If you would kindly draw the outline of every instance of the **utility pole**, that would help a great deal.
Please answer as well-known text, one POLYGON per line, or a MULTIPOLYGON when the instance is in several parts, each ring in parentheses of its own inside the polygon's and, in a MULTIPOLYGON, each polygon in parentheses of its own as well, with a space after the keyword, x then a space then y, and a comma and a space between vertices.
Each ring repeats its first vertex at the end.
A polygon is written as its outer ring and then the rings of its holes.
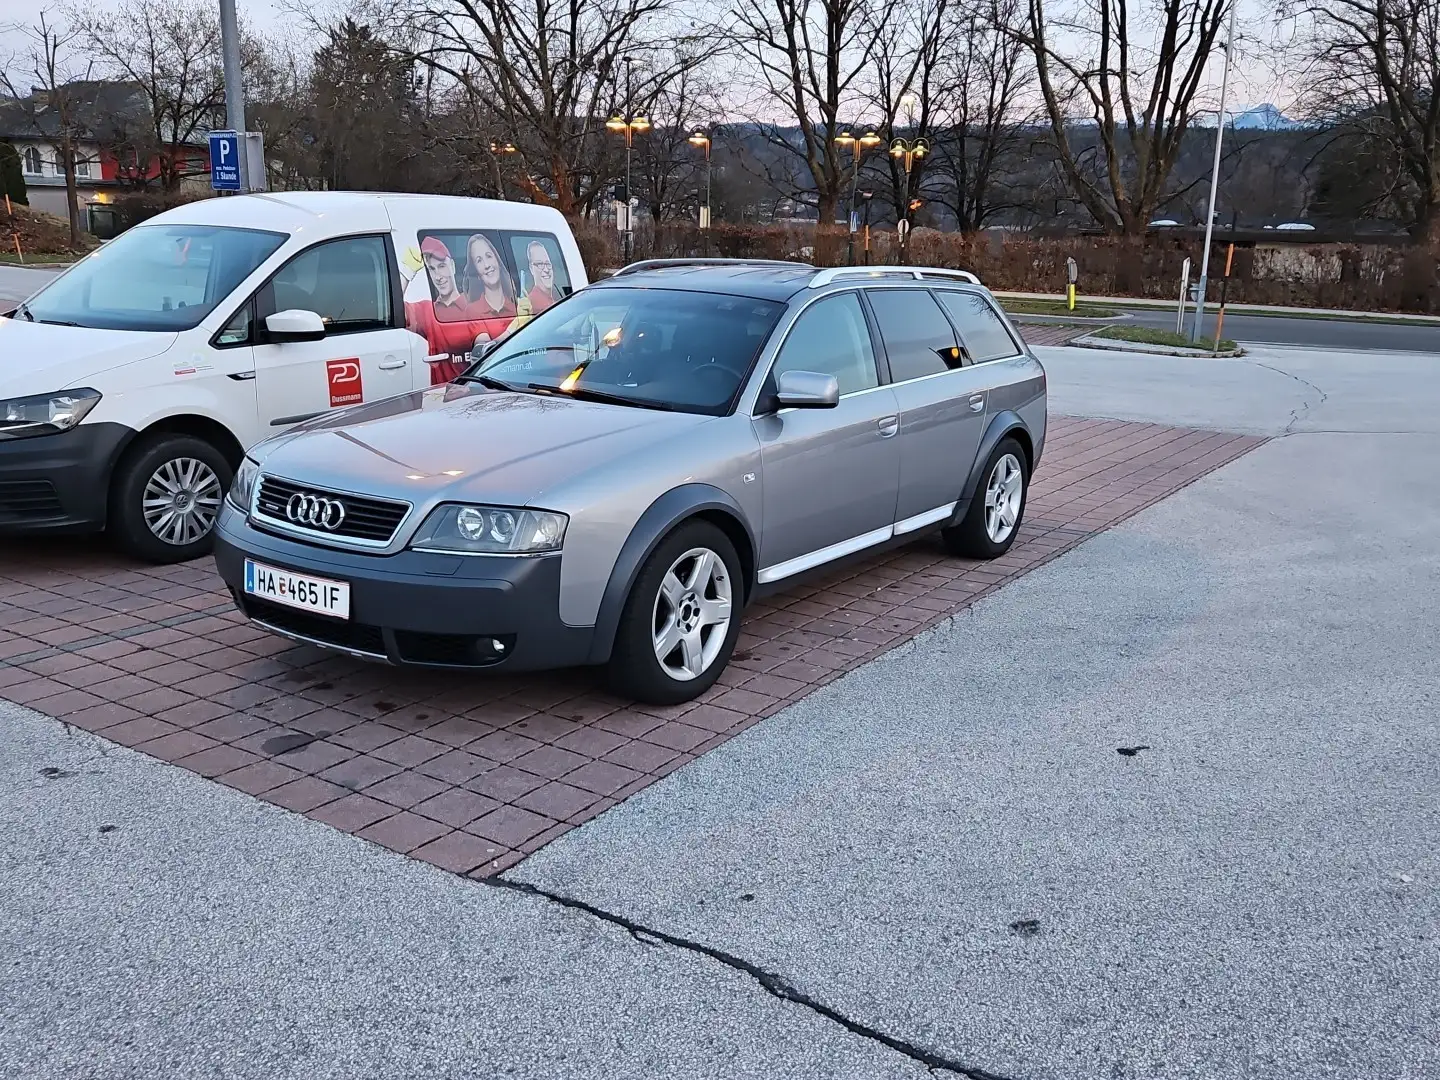
POLYGON ((235 0, 219 0, 220 27, 222 40, 222 55, 227 124, 238 136, 240 188, 242 193, 250 190, 250 177, 247 158, 247 144, 238 23, 235 0))
POLYGON ((1197 300, 1190 338, 1192 344, 1199 340, 1203 326, 1205 299, 1218 188, 1218 183, 1226 110, 1229 78, 1235 41, 1235 22, 1238 0, 1230 0, 1230 7, 1220 99, 1217 115, 1217 128, 1204 239, 1201 268, 1197 286, 1197 300))

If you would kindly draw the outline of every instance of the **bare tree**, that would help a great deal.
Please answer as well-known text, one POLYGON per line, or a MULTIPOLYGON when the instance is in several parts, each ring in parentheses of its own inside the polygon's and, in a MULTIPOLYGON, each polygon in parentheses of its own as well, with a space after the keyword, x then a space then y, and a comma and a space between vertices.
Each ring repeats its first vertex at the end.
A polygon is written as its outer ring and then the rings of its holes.
POLYGON ((691 201, 703 181, 704 153, 689 143, 690 136, 699 128, 705 127, 720 115, 720 92, 695 69, 689 69, 660 89, 645 106, 653 127, 637 144, 636 158, 642 193, 653 221, 657 225, 664 219, 677 216, 691 201))
POLYGON ((185 147, 199 142, 201 133, 209 130, 225 104, 218 15, 215 7, 192 0, 124 0, 117 9, 93 6, 76 10, 75 20, 102 74, 137 87, 146 107, 132 146, 136 162, 142 162, 136 181, 142 183, 150 176, 150 162, 155 162, 156 178, 165 192, 174 192, 183 180, 198 173, 200 165, 186 154, 185 147))
POLYGON ((15 27, 14 32, 26 42, 6 64, 0 64, 0 87, 17 100, 28 116, 29 124, 38 136, 55 139, 58 162, 64 175, 71 247, 78 248, 82 239, 76 172, 79 145, 90 133, 86 107, 93 87, 88 80, 94 63, 81 56, 82 31, 73 26, 52 23, 48 11, 42 11, 34 25, 15 27), (11 71, 20 72, 31 81, 30 93, 22 94, 13 81, 11 71))
POLYGON ((822 223, 831 223, 851 179, 851 151, 836 144, 836 138, 873 105, 872 55, 896 17, 899 0, 736 0, 727 29, 740 55, 757 74, 762 89, 751 110, 761 119, 769 143, 795 164, 774 179, 800 198, 813 198, 822 223))
POLYGON ((437 110, 444 111, 445 93, 490 103, 494 134, 517 147, 517 179, 531 198, 571 213, 591 203, 612 173, 615 139, 605 131, 605 122, 614 111, 624 109, 623 60, 631 57, 648 75, 633 91, 642 101, 696 62, 698 53, 684 50, 689 31, 678 24, 671 0, 403 0, 390 14, 397 28, 411 36, 415 58, 433 70, 437 110))
POLYGON ((1231 0, 1080 0, 1077 9, 1057 14, 1055 0, 1027 0, 1026 16, 1016 32, 1033 52, 1038 85, 1061 168, 1075 196, 1102 227, 1114 232, 1143 232, 1156 206, 1171 194, 1170 175, 1195 115, 1196 101, 1209 59, 1216 48, 1231 0), (1085 140, 1076 139, 1076 114, 1094 123, 1085 140))
POLYGON ((1379 179, 1385 197, 1372 201, 1389 203, 1407 219, 1413 235, 1440 242, 1440 5, 1431 0, 1329 0, 1303 3, 1297 14, 1309 21, 1310 84, 1313 112, 1336 127, 1339 138, 1330 150, 1346 154, 1354 167, 1364 167, 1367 182, 1379 179))

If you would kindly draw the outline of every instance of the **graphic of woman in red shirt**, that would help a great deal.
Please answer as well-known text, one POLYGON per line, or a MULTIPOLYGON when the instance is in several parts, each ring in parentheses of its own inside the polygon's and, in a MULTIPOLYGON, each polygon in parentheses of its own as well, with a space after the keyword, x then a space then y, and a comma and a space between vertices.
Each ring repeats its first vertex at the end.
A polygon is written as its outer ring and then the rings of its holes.
POLYGON ((476 233, 467 241, 467 255, 464 279, 468 315, 470 319, 482 321, 484 328, 479 332, 491 340, 497 339, 508 330, 517 313, 515 288, 509 274, 492 242, 485 235, 476 233))
POLYGON ((468 299, 459 289, 454 258, 444 242, 431 235, 421 242, 421 255, 434 299, 405 303, 407 329, 426 338, 433 386, 447 383, 462 373, 469 363, 469 355, 477 337, 488 332, 487 324, 471 318, 468 299))

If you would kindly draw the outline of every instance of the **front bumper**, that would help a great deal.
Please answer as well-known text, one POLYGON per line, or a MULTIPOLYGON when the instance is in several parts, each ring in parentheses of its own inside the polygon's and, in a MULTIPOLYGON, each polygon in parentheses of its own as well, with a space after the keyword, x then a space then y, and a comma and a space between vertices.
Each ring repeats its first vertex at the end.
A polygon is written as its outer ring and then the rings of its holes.
POLYGON ((130 427, 114 423, 80 424, 67 432, 23 438, 0 438, 0 534, 29 532, 94 531, 105 528, 111 471, 123 448, 136 434, 130 427))
POLYGON ((560 557, 448 556, 406 551, 391 555, 374 555, 309 545, 256 529, 227 502, 215 532, 215 562, 239 609, 253 622, 281 635, 366 658, 408 667, 532 670, 577 666, 587 662, 595 628, 567 626, 559 619, 560 557), (246 557, 284 570, 347 582, 351 587, 351 619, 340 620, 277 605, 246 595, 243 590, 246 557))

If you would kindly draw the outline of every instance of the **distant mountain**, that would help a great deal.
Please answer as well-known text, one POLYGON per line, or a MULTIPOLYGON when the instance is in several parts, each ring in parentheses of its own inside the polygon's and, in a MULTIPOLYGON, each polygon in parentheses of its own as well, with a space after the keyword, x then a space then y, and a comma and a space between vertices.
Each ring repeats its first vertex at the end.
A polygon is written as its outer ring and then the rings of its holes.
POLYGON ((1274 131, 1293 130, 1303 125, 1289 119, 1273 104, 1263 103, 1236 113, 1232 122, 1234 128, 1240 129, 1274 131))

